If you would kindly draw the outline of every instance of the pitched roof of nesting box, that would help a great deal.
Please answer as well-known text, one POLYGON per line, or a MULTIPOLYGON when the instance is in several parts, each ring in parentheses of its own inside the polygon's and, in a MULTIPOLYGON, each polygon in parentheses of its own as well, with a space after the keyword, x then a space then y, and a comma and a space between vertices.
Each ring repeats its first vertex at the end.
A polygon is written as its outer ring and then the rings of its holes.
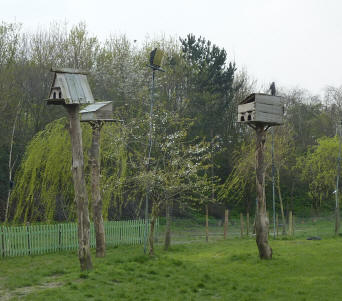
POLYGON ((108 101, 104 102, 97 102, 93 104, 89 105, 79 112, 82 114, 82 113, 93 112, 97 111, 106 106, 112 104, 112 102, 111 101, 108 101))
POLYGON ((270 125, 279 125, 283 123, 284 106, 283 101, 281 97, 267 94, 259 93, 255 93, 250 95, 242 101, 240 103, 238 106, 238 122, 253 123, 262 123, 270 125))
POLYGON ((81 121, 115 121, 112 117, 113 112, 112 111, 112 103, 111 101, 107 101, 105 102, 97 102, 86 107, 82 110, 80 111, 81 117, 81 121))
POLYGON ((94 99, 87 79, 87 72, 79 70, 67 68, 63 68, 61 69, 50 69, 55 73, 52 85, 50 91, 49 98, 47 101, 48 104, 81 104, 94 103, 94 99))

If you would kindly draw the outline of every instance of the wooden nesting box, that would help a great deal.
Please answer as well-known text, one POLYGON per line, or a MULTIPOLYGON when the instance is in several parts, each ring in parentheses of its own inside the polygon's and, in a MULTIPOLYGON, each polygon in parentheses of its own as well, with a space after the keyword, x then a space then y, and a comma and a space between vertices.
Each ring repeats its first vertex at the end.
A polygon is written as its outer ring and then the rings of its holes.
POLYGON ((106 102, 97 102, 88 106, 81 111, 80 110, 81 118, 81 122, 98 121, 113 121, 113 113, 112 104, 111 100, 106 102))
POLYGON ((87 104, 94 103, 94 99, 87 79, 87 73, 79 70, 67 68, 63 68, 61 69, 51 69, 51 71, 55 72, 53 82, 50 91, 49 97, 47 100, 47 104, 63 104, 67 105, 72 104, 87 104))
POLYGON ((259 93, 254 93, 249 96, 238 105, 238 122, 247 123, 263 123, 271 125, 279 125, 283 123, 284 106, 281 98, 282 97, 259 93))

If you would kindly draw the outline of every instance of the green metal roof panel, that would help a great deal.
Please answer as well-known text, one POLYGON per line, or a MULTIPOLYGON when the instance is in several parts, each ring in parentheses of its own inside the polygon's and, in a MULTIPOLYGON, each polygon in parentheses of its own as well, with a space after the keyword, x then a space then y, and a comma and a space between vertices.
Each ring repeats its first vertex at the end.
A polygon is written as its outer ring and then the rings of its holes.
POLYGON ((95 112, 102 108, 103 107, 111 103, 111 101, 107 101, 105 102, 97 102, 93 104, 89 105, 79 112, 82 114, 83 113, 95 112))

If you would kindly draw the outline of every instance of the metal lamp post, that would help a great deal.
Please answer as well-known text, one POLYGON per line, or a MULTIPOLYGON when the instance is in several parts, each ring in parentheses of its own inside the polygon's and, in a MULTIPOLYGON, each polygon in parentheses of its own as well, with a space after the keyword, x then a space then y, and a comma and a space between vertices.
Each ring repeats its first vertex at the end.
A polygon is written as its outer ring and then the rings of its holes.
POLYGON ((274 238, 276 238, 276 224, 275 217, 276 219, 275 208, 275 174, 274 157, 274 129, 272 126, 272 185, 273 203, 273 218, 274 234, 274 238))
POLYGON ((341 131, 342 121, 340 121, 337 125, 338 136, 339 140, 339 148, 337 164, 337 170, 336 185, 335 198, 336 202, 335 211, 335 219, 336 217, 335 224, 335 235, 338 235, 340 226, 340 222, 339 195, 339 178, 341 167, 341 131))
MULTIPOLYGON (((272 185, 273 203, 273 218, 274 234, 274 238, 276 238, 276 231, 275 212, 275 175, 274 156, 274 129, 272 126, 272 185)), ((270 86, 271 95, 274 96, 275 96, 276 92, 275 84, 273 81, 270 86)))
MULTIPOLYGON (((150 98, 150 107, 149 122, 148 149, 147 164, 146 162, 147 168, 148 172, 150 168, 150 161, 153 141, 152 140, 153 123, 152 120, 153 113, 154 95, 154 89, 155 71, 160 71, 165 72, 161 68, 161 62, 163 54, 161 50, 155 48, 150 54, 150 59, 148 67, 152 68, 152 82, 150 98)), ((148 226, 148 210, 149 196, 150 188, 148 184, 146 189, 145 212, 145 226, 144 253, 147 254, 148 226)))

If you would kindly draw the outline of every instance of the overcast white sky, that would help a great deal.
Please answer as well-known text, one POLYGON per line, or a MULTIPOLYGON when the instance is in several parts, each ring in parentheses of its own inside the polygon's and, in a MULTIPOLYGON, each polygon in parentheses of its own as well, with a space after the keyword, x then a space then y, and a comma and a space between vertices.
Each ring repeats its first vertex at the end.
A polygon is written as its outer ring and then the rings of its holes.
POLYGON ((320 93, 327 85, 342 86, 342 0, 336 0, 187 0, 119 0, 60 0, 56 1, 36 0, 0 0, 0 15, 3 22, 21 22, 25 31, 35 31, 38 26, 47 28, 52 21, 67 21, 70 26, 82 21, 86 22, 89 32, 103 39, 111 34, 126 34, 128 38, 142 41, 148 36, 153 37, 161 35, 179 37, 193 32, 196 36, 202 35, 227 51, 230 59, 235 61, 238 67, 246 69, 249 74, 261 84, 267 85, 274 80, 278 86, 290 88, 295 87, 305 88, 314 93, 320 93))

